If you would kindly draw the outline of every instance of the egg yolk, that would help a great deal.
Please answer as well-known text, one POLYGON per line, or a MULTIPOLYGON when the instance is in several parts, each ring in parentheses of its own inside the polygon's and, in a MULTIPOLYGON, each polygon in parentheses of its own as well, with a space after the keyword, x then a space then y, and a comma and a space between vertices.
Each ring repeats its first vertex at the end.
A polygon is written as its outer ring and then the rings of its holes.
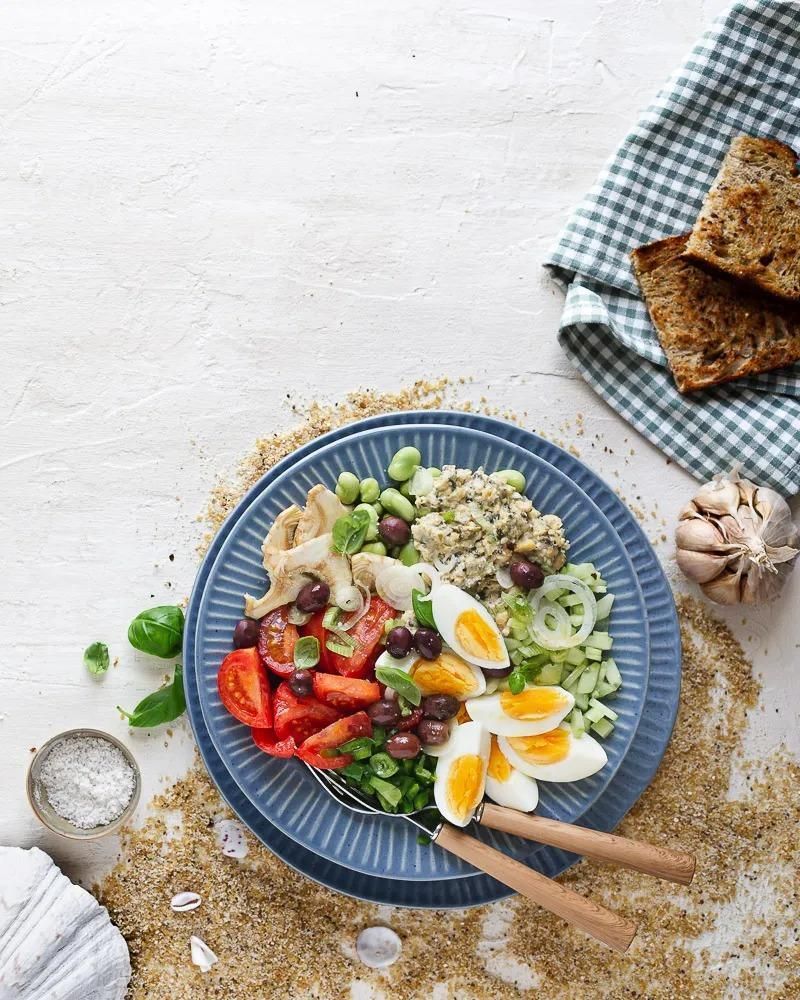
POLYGON ((434 660, 418 659, 409 673, 423 694, 450 694, 462 700, 475 692, 476 684, 472 671, 461 659, 448 652, 443 652, 434 660))
POLYGON ((475 609, 470 609, 461 613, 455 621, 455 637, 460 647, 470 656, 480 659, 500 662, 505 661, 505 648, 495 628, 489 623, 475 609))
POLYGON ((447 786, 447 799, 450 809, 459 819, 463 819, 476 808, 483 794, 483 763, 479 755, 464 755, 454 760, 450 766, 448 773, 447 786))
POLYGON ((500 696, 500 705, 503 712, 508 716, 515 719, 528 721, 541 719, 562 709, 565 704, 565 698, 560 691, 551 689, 534 687, 523 691, 518 694, 513 694, 509 691, 504 691, 500 696))
POLYGON ((493 735, 491 739, 491 745, 490 756, 488 766, 488 775, 499 782, 505 782, 509 780, 512 772, 511 766, 499 747, 497 737, 493 735))
POLYGON ((567 757, 570 749, 570 732, 559 727, 545 733, 535 736, 510 738, 509 743, 518 754, 531 763, 544 765, 559 762, 567 757))

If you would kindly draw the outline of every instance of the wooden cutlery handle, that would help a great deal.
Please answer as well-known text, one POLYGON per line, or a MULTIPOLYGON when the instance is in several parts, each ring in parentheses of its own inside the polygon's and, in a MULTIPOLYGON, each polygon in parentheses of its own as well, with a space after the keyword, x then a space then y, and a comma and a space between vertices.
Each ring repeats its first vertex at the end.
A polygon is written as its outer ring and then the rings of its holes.
POLYGON ((580 854, 593 859, 611 863, 684 885, 690 884, 694 876, 696 860, 691 854, 634 840, 501 807, 486 802, 480 821, 482 825, 580 854))
POLYGON ((520 863, 457 828, 444 824, 436 839, 437 844, 483 871, 617 951, 625 953, 636 932, 636 925, 622 917, 520 863))

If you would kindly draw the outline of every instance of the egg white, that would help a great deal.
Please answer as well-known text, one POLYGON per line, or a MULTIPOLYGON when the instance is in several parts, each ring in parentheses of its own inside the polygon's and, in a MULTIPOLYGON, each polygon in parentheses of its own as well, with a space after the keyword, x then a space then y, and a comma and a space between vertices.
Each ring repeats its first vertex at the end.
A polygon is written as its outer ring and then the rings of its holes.
POLYGON ((486 779, 486 794, 498 805, 524 812, 532 812, 538 804, 538 787, 534 779, 515 768, 495 742, 498 738, 493 736, 488 769, 486 779), (510 769, 508 776, 504 780, 492 775, 492 764, 495 753, 499 753, 504 759, 510 769))
POLYGON ((569 692, 559 687, 540 685, 528 685, 525 691, 557 692, 560 704, 559 708, 538 719, 518 719, 506 713, 503 708, 503 700, 513 696, 507 691, 499 691, 466 701, 466 707, 471 719, 482 722, 491 733, 507 737, 536 735, 553 730, 572 709, 574 705, 574 696, 569 692))
POLYGON ((507 737, 499 737, 498 745, 511 764, 523 773, 538 780, 556 782, 567 782, 580 780, 600 771, 607 761, 607 754, 601 744, 588 734, 577 738, 572 733, 569 726, 563 725, 557 728, 568 733, 568 746, 566 755, 563 759, 550 763, 535 763, 521 754, 507 737))
POLYGON ((490 735, 480 723, 470 722, 458 726, 451 736, 449 751, 438 758, 434 788, 434 796, 437 807, 444 818, 455 826, 466 827, 473 817, 475 809, 483 798, 490 748, 490 735), (456 774, 458 762, 466 756, 475 756, 481 760, 481 771, 479 783, 474 790, 475 807, 464 816, 454 810, 449 794, 452 784, 458 780, 456 774))
POLYGON ((431 591, 431 609, 437 628, 446 644, 464 660, 478 667, 495 668, 507 667, 510 661, 501 632, 491 615, 481 603, 464 591, 450 584, 440 584, 431 591), (466 649, 459 640, 456 630, 459 616, 468 611, 474 611, 496 638, 498 651, 500 655, 496 658, 483 658, 466 649))

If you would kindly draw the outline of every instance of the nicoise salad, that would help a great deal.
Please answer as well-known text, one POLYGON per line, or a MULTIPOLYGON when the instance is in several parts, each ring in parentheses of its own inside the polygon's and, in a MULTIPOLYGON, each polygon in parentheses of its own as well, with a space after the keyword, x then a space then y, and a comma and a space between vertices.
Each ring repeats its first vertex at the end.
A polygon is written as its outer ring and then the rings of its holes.
POLYGON ((236 718, 250 726, 256 746, 271 756, 300 759, 318 768, 333 769, 387 812, 403 814, 435 806, 450 823, 466 827, 485 794, 499 805, 531 812, 538 804, 537 781, 576 782, 598 772, 608 760, 600 741, 612 734, 617 715, 606 702, 622 685, 606 623, 614 600, 595 565, 567 563, 568 540, 559 517, 538 512, 525 494, 526 481, 518 471, 426 467, 416 447, 402 447, 388 467, 389 484, 342 471, 333 490, 321 484, 309 490, 304 507, 292 505, 277 516, 263 543, 263 563, 271 584, 263 597, 245 596, 245 617, 235 626, 232 651, 219 668, 218 684, 221 701, 236 718))

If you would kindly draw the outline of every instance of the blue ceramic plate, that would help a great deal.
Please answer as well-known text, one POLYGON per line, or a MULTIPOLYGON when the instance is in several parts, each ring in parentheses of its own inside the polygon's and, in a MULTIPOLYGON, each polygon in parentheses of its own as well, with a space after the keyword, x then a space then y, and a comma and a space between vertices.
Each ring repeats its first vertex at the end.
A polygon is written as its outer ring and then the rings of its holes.
MULTIPOLYGON (((439 884, 431 899, 430 886, 423 883, 404 883, 365 877, 330 863, 292 843, 244 799, 209 741, 194 690, 194 638, 199 602, 215 558, 240 517, 263 490, 294 463, 330 443, 360 431, 386 425, 438 423, 468 427, 495 434, 555 463, 603 509, 629 552, 644 592, 650 631, 650 678, 640 726, 630 752, 600 801, 582 817, 581 823, 600 829, 613 829, 651 780, 660 761, 671 732, 678 701, 680 652, 676 616, 670 591, 656 559, 634 518, 610 489, 587 468, 566 453, 531 433, 495 420, 461 413, 423 412, 374 418, 339 430, 309 444, 277 465, 251 490, 217 535, 199 573, 188 614, 185 665, 189 712, 203 759, 224 796, 270 848, 293 866, 328 886, 363 898, 400 905, 461 907, 494 900, 510 894, 506 888, 483 876, 471 879, 458 878, 439 884)), ((538 849, 534 860, 535 866, 552 877, 576 860, 572 855, 550 849, 538 849)))
MULTIPOLYGON (((218 696, 216 677, 221 660, 230 650, 232 629, 242 613, 244 593, 261 594, 268 584, 261 562, 261 543, 276 515, 293 503, 302 504, 309 489, 317 482, 332 486, 342 468, 352 470, 360 477, 382 474, 396 450, 406 444, 414 444, 431 464, 491 469, 515 467, 525 475, 536 508, 561 516, 570 545, 570 558, 580 562, 591 561, 600 568, 615 599, 611 622, 615 659, 626 681, 613 706, 619 716, 613 736, 605 742, 610 761, 600 773, 575 783, 541 783, 538 814, 570 822, 576 820, 598 799, 618 768, 638 726, 647 686, 648 640, 644 600, 627 553, 607 519, 579 488, 555 468, 528 451, 480 431, 443 425, 413 425, 365 430, 328 445, 295 462, 247 508, 223 544, 209 574, 199 609, 196 652, 200 700, 204 719, 217 752, 243 792, 266 818, 298 843, 332 861, 374 876, 426 880, 476 874, 475 870, 441 848, 419 846, 415 827, 391 817, 366 816, 344 810, 318 786, 303 765, 267 756, 254 745, 248 728, 230 716, 218 696)), ((533 854, 531 843, 486 829, 481 831, 482 839, 522 860, 533 854)))

